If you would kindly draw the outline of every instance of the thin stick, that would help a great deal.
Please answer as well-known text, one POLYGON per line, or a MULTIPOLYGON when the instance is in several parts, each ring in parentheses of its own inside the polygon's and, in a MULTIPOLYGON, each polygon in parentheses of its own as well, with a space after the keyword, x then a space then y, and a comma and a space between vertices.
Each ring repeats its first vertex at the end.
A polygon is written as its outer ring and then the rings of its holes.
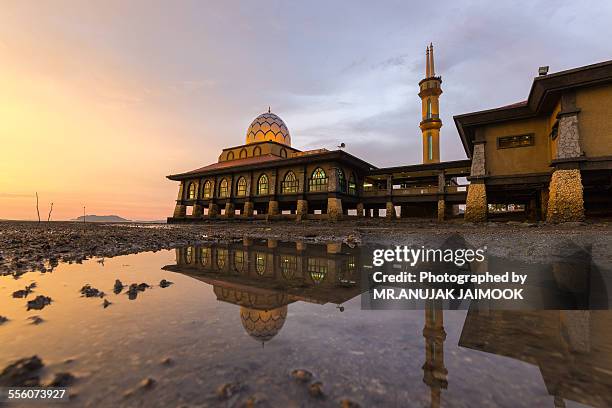
POLYGON ((85 206, 83 206, 83 224, 85 227, 86 219, 85 210, 85 206))
POLYGON ((50 222, 52 212, 53 208, 53 202, 51 202, 50 206, 50 210, 48 216, 48 220, 46 221, 50 222))
POLYGON ((40 220, 39 203, 38 194, 36 191, 36 207, 38 219, 38 223, 40 224, 40 220))

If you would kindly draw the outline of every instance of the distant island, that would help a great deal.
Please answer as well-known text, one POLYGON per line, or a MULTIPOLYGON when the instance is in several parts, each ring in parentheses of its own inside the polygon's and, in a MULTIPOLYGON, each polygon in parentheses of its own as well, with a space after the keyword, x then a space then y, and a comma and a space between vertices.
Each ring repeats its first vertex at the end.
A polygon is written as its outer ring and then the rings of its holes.
POLYGON ((122 217, 115 215, 104 215, 100 216, 96 215, 87 215, 83 216, 80 216, 70 221, 82 222, 103 223, 166 223, 166 220, 151 220, 153 221, 134 220, 126 219, 122 217))
POLYGON ((100 216, 96 215, 87 215, 83 216, 79 216, 71 221, 90 222, 132 222, 132 221, 121 217, 116 215, 104 215, 100 216))

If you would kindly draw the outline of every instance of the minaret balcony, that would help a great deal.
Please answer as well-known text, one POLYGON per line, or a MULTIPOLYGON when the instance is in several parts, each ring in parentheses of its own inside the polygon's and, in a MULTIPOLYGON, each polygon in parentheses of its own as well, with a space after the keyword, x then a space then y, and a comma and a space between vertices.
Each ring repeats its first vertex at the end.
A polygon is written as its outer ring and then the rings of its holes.
POLYGON ((438 129, 442 126, 442 122, 439 118, 435 118, 431 117, 433 118, 425 119, 420 122, 420 126, 421 130, 438 129))

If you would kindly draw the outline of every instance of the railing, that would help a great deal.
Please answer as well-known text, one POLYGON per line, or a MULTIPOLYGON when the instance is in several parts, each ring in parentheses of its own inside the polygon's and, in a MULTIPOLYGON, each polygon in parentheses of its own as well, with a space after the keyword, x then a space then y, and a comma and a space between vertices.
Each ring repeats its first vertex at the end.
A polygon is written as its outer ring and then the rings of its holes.
MULTIPOLYGON (((414 196, 438 193, 438 186, 427 186, 425 187, 394 188, 392 191, 392 196, 414 196)), ((381 189, 374 187, 365 187, 363 193, 364 197, 376 197, 387 196, 387 189, 381 189)), ((445 186, 445 193, 459 193, 467 191, 467 185, 461 185, 459 186, 445 186)))

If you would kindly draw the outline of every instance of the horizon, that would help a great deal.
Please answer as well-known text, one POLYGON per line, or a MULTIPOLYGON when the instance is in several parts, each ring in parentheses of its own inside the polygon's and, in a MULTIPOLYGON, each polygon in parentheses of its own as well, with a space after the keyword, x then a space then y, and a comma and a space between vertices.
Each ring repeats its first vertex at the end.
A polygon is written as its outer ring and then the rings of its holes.
POLYGON ((267 7, 248 3, 212 4, 188 2, 172 7, 163 2, 95 3, 63 2, 45 3, 8 2, 0 13, 0 88, 0 127, 4 156, 0 164, 0 220, 37 220, 35 195, 38 191, 41 221, 46 221, 50 203, 54 203, 52 221, 65 221, 82 216, 83 205, 90 214, 108 214, 139 221, 162 220, 171 215, 178 185, 165 176, 215 163, 222 148, 242 144, 251 119, 270 108, 286 122, 296 149, 331 148, 344 141, 348 152, 378 166, 419 163, 421 151, 419 82, 425 75, 425 47, 432 41, 436 49, 436 72, 442 76, 441 117, 441 158, 445 161, 466 158, 452 116, 507 105, 526 99, 539 66, 549 65, 552 73, 611 59, 607 36, 612 4, 559 2, 553 5, 542 1, 518 6, 513 2, 457 4, 443 1, 436 3, 436 19, 422 19, 422 8, 408 3, 389 3, 387 7, 365 3, 326 4, 324 16, 316 5, 268 2, 267 7))

